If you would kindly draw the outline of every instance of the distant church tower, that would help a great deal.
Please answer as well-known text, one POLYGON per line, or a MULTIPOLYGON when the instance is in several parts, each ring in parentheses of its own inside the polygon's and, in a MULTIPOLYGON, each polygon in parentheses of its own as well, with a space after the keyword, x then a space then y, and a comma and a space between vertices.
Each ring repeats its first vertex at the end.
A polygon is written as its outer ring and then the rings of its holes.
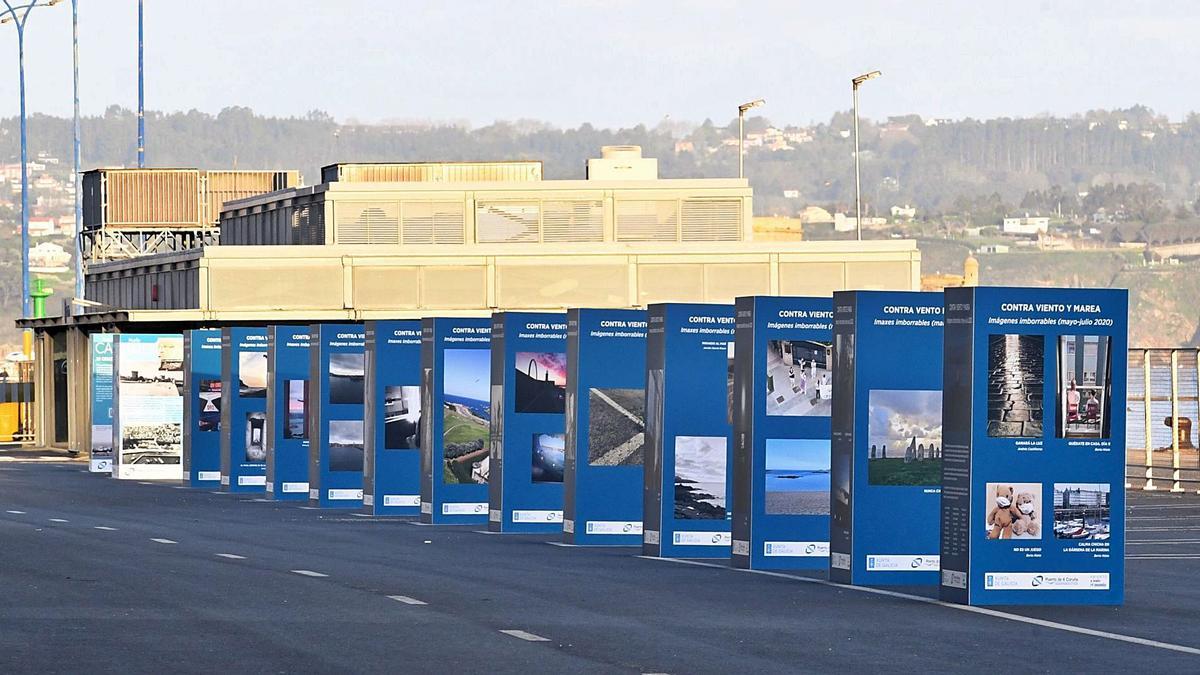
POLYGON ((979 285, 979 262, 970 252, 964 263, 963 286, 968 287, 974 287, 979 285))

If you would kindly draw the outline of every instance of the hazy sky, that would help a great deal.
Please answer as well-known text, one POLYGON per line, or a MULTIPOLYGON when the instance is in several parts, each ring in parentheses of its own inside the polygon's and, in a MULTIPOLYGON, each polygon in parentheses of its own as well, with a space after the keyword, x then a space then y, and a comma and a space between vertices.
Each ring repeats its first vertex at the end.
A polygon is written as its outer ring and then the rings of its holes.
MULTIPOLYGON (((571 2, 320 0, 146 0, 146 82, 148 109, 216 111, 237 104, 268 114, 291 115, 321 108, 341 120, 466 120, 477 125, 500 119, 534 118, 570 127, 585 121, 601 126, 733 118, 737 103, 758 97, 768 99, 763 114, 779 122, 823 121, 850 104, 849 77, 865 70, 882 69, 884 77, 867 85, 862 94, 863 115, 875 117, 913 112, 927 116, 986 117, 1070 113, 1142 103, 1176 119, 1197 105, 1193 93, 1200 88, 1200 13, 1192 2, 1088 2, 1069 0, 991 2, 861 2, 600 0, 571 2)), ((136 0, 79 0, 82 107, 87 115, 113 104, 136 107, 136 0)), ((29 106, 32 111, 71 114, 70 1, 33 11, 26 33, 29 106)), ((16 33, 9 23, 0 27, 0 115, 14 115, 17 110, 16 33)))

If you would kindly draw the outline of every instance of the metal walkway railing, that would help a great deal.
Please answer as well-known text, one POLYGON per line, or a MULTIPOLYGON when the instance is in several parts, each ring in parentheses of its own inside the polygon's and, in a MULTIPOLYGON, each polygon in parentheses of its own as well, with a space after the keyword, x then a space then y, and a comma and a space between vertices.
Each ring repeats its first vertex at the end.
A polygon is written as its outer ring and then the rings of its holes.
POLYGON ((1131 489, 1183 491, 1200 491, 1200 446, 1197 435, 1200 424, 1200 348, 1161 349, 1129 349, 1126 425, 1127 456, 1126 463, 1126 483, 1131 489))

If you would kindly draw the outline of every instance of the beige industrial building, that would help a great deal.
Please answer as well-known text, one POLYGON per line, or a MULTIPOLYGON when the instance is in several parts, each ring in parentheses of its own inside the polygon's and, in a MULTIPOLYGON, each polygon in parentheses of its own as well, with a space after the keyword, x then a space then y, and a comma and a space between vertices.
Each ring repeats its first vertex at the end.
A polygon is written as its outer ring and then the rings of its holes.
POLYGON ((751 188, 745 179, 659 179, 656 160, 642 157, 637 146, 605 147, 600 158, 589 160, 585 180, 547 180, 538 162, 386 164, 340 164, 323 168, 321 184, 305 187, 291 185, 224 202, 220 208, 219 245, 210 245, 88 263, 86 281, 88 307, 80 314, 21 322, 37 331, 41 443, 79 449, 86 448, 87 334, 100 331, 171 332, 201 327, 485 314, 500 310, 551 310, 572 307, 639 307, 667 301, 729 303, 739 295, 829 295, 838 289, 920 289, 920 254, 912 240, 832 241, 754 241, 751 188), (58 363, 69 377, 52 378, 58 363))

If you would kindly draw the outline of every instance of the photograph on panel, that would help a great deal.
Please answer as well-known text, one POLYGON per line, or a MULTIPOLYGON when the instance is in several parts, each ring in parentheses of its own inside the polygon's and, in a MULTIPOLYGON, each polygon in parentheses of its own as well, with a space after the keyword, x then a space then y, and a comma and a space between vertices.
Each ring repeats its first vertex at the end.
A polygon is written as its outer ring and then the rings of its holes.
POLYGON ((284 381, 284 391, 287 397, 286 404, 286 424, 283 430, 283 439, 307 439, 307 403, 308 381, 303 379, 289 379, 284 381))
POLYGON ((421 410, 420 387, 416 385, 393 385, 384 387, 384 449, 416 449, 420 447, 421 410))
POLYGON ((988 539, 1042 539, 1042 487, 1040 483, 987 483, 985 494, 989 500, 984 511, 986 535, 988 539))
POLYGON ((266 461, 265 429, 266 416, 265 412, 251 412, 246 414, 245 429, 245 439, 244 462, 251 463, 260 463, 266 461))
POLYGON ((987 404, 988 408, 987 435, 993 437, 1039 438, 1043 436, 1044 365, 1045 337, 1040 335, 997 334, 988 336, 987 404))
POLYGON ((364 463, 364 425, 362 420, 331 420, 329 424, 329 471, 334 472, 362 472, 364 463))
POLYGON ((727 488, 727 437, 677 436, 675 440, 674 517, 678 519, 725 519, 727 514, 726 506, 727 488))
POLYGON ((329 355, 329 404, 356 404, 361 405, 364 401, 365 354, 360 353, 335 353, 329 355))
POLYGON ((490 417, 490 349, 446 349, 443 353, 443 449, 444 462, 443 477, 445 483, 486 483, 489 471, 488 448, 490 417))
POLYGON ((639 466, 643 464, 643 448, 645 440, 645 390, 640 388, 589 388, 588 435, 589 442, 588 463, 593 466, 639 466))
POLYGON ((868 397, 868 484, 883 485, 933 486, 940 485, 942 476, 942 392, 938 390, 870 390, 868 397))
POLYGON ((1058 338, 1057 413, 1056 436, 1060 438, 1106 438, 1110 437, 1111 347, 1111 338, 1105 336, 1065 335, 1058 338))
POLYGON ((222 399, 222 383, 220 379, 199 379, 197 395, 199 399, 198 432, 214 432, 220 430, 222 399))
POLYGON ((830 472, 831 462, 830 441, 826 439, 769 439, 765 439, 765 474, 764 479, 765 511, 769 514, 796 515, 825 515, 830 513, 830 472))
POLYGON ((831 409, 832 377, 831 370, 832 343, 808 340, 771 340, 767 342, 766 359, 766 414, 772 416, 829 416, 831 409))
POLYGON ((562 483, 564 478, 565 448, 565 435, 560 433, 537 433, 532 436, 532 453, 531 478, 534 483, 562 483))
POLYGON ((1109 483, 1054 483, 1054 534, 1057 539, 1103 541, 1108 540, 1110 536, 1110 499, 1111 489, 1109 483))
POLYGON ((254 352, 244 351, 239 354, 239 396, 245 398, 266 398, 267 370, 268 361, 266 352, 254 352))
POLYGON ((515 356, 515 399, 514 410, 519 413, 536 413, 563 414, 565 409, 566 361, 564 352, 517 352, 515 356))

